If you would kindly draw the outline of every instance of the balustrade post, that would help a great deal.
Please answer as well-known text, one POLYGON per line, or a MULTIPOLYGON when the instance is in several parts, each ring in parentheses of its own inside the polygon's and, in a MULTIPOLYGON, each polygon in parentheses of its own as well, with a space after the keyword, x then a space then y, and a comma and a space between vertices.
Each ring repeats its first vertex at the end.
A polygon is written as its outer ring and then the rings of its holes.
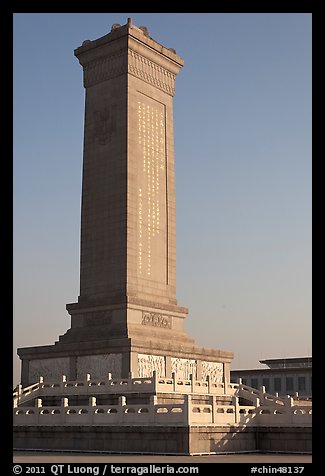
POLYGON ((217 396, 214 395, 210 396, 212 407, 212 423, 217 423, 217 413, 216 397, 217 396))
POLYGON ((36 400, 35 398, 35 407, 38 408, 42 408, 43 404, 42 406, 42 400, 41 398, 37 398, 36 400))
POLYGON ((223 374, 222 379, 224 386, 223 392, 225 396, 226 395, 228 394, 228 384, 230 381, 230 370, 228 371, 228 365, 230 364, 224 363, 223 364, 223 374), (228 377, 226 374, 228 373, 228 377), (229 382, 228 381, 228 379, 229 377, 229 382))
POLYGON ((293 397, 292 397, 289 395, 287 395, 285 399, 285 406, 287 407, 291 407, 295 404, 294 403, 293 397))
POLYGON ((150 398, 150 404, 152 405, 156 405, 158 403, 158 399, 157 395, 151 395, 150 398))
POLYGON ((196 381, 195 376, 194 374, 190 374, 190 377, 189 375, 191 382, 191 392, 192 394, 195 393, 195 383, 196 381))
POLYGON ((60 382, 61 393, 64 393, 65 386, 67 381, 67 377, 66 375, 62 375, 61 384, 60 382))
POLYGON ((68 407, 69 405, 69 399, 66 397, 65 397, 61 399, 61 403, 62 407, 68 407))
POLYGON ((266 400, 265 399, 265 392, 266 394, 265 386, 261 386, 259 390, 259 394, 262 401, 266 400))
POLYGON ((132 379, 134 378, 134 374, 131 370, 128 374, 127 388, 126 386, 126 388, 132 391, 132 379))
POLYGON ((208 374, 206 378, 208 385, 208 392, 210 395, 211 391, 211 376, 209 375, 208 374))
POLYGON ((19 403, 20 402, 23 388, 21 384, 17 385, 17 407, 19 403))
POLYGON ((92 406, 93 407, 97 405, 97 401, 96 397, 92 396, 90 397, 89 398, 89 406, 92 406))
POLYGON ((157 372, 155 369, 152 373, 152 379, 153 385, 152 385, 154 393, 155 392, 157 391, 157 387, 158 379, 157 372))
POLYGON ((192 398, 190 394, 185 394, 184 397, 184 422, 186 425, 190 425, 192 420, 192 398))
MULTIPOLYGON (((65 397, 61 399, 61 405, 64 409, 65 408, 69 406, 69 399, 66 397, 65 397)), ((60 419, 63 424, 66 423, 67 419, 67 412, 65 411, 61 411, 61 414, 60 419)))
POLYGON ((176 372, 172 372, 173 386, 173 391, 176 392, 176 384, 177 386, 176 377, 176 372))
MULTIPOLYGON (((93 396, 89 398, 89 406, 94 407, 97 405, 97 401, 96 397, 93 396)), ((94 420, 94 418, 95 410, 93 409, 89 412, 88 413, 88 418, 90 419, 90 423, 93 424, 94 420)))
POLYGON ((157 395, 151 395, 149 401, 149 422, 152 423, 156 423, 156 417, 155 406, 158 402, 158 398, 157 395))
POLYGON ((234 398, 235 414, 235 423, 238 424, 240 420, 240 416, 239 409, 240 411, 239 404, 239 397, 232 397, 234 398))
POLYGON ((118 399, 118 405, 121 406, 125 406, 127 405, 126 401, 126 397, 124 396, 119 396, 118 399))

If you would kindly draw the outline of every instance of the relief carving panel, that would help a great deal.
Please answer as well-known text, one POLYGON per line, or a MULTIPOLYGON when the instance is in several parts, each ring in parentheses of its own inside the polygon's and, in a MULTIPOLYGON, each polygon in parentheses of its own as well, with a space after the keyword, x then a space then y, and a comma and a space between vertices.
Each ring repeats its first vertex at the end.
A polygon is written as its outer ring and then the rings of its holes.
POLYGON ((90 374, 91 378, 94 379, 106 378, 108 373, 111 373, 113 378, 120 378, 122 373, 122 354, 118 353, 119 354, 103 354, 97 355, 81 356, 77 357, 77 379, 86 379, 86 374, 90 374))
POLYGON ((221 383, 223 380, 223 364, 219 362, 214 362, 202 361, 202 380, 206 380, 208 375, 210 376, 210 381, 216 383, 221 383))
POLYGON ((181 380, 187 380, 190 378, 190 374, 192 374, 194 379, 196 379, 197 373, 197 364, 196 360, 189 359, 175 358, 171 358, 171 370, 176 373, 176 377, 181 380))
POLYGON ((156 371, 158 377, 165 377, 165 358, 162 356, 151 355, 145 354, 138 354, 138 376, 141 378, 151 377, 154 371, 156 371))
POLYGON ((41 375, 45 381, 56 381, 61 380, 62 375, 69 376, 70 370, 70 365, 68 357, 62 358, 39 359, 31 360, 29 364, 29 382, 32 384, 38 381, 41 375))

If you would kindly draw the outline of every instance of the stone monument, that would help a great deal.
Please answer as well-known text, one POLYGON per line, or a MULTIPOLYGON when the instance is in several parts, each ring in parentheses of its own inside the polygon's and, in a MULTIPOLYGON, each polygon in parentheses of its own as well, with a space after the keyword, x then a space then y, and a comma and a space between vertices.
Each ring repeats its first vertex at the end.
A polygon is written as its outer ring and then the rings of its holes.
POLYGON ((114 453, 179 454, 209 454, 223 452, 273 451, 311 452, 312 407, 289 396, 282 398, 247 386, 241 383, 229 383, 229 368, 233 353, 201 348, 184 332, 184 320, 188 311, 177 304, 175 282, 175 214, 173 124, 172 100, 176 76, 184 62, 172 49, 166 48, 150 38, 146 27, 136 28, 129 19, 125 26, 114 25, 109 34, 94 41, 85 41, 75 53, 84 69, 84 83, 86 91, 81 231, 80 293, 77 303, 67 305, 72 327, 53 345, 18 349, 22 363, 22 381, 13 392, 13 441, 15 449, 97 451, 114 453))
POLYGON ((64 373, 70 380, 82 378, 89 373, 94 378, 101 378, 110 373, 115 377, 150 377, 154 370, 159 377, 170 377, 173 373, 179 378, 205 380, 208 375, 213 382, 229 382, 230 364, 234 354, 230 352, 201 348, 184 332, 184 321, 189 309, 178 305, 176 297, 176 255, 173 105, 176 77, 184 63, 172 48, 166 48, 150 37, 146 27, 136 28, 128 18, 127 25, 114 24, 110 33, 94 41, 86 40, 75 52, 84 72, 85 102, 84 144, 81 219, 80 291, 77 302, 66 306, 71 318, 71 328, 53 345, 17 349, 22 363, 21 384, 26 386, 38 381, 40 376, 49 381, 59 379, 64 373))

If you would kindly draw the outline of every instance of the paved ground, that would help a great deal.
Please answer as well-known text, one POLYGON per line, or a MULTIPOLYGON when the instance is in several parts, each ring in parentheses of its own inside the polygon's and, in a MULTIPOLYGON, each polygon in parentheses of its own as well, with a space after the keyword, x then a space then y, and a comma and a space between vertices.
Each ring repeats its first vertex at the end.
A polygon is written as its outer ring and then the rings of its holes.
POLYGON ((258 453, 200 456, 166 456, 144 455, 114 455, 73 453, 45 452, 14 452, 13 463, 167 463, 189 464, 204 463, 297 463, 312 463, 312 455, 288 454, 262 454, 258 453))

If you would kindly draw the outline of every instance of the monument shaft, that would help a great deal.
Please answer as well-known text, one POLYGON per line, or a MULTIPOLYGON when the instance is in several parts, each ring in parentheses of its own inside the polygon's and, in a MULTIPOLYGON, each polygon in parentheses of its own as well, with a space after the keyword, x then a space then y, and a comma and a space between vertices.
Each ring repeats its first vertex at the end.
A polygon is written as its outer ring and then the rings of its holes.
POLYGON ((81 240, 80 302, 108 303, 125 302, 126 297, 139 297, 164 304, 176 304, 176 282, 174 160, 173 115, 172 99, 176 75, 183 64, 183 60, 174 53, 155 42, 134 26, 127 24, 99 40, 87 43, 74 51, 84 69, 84 84, 86 91, 81 240))

